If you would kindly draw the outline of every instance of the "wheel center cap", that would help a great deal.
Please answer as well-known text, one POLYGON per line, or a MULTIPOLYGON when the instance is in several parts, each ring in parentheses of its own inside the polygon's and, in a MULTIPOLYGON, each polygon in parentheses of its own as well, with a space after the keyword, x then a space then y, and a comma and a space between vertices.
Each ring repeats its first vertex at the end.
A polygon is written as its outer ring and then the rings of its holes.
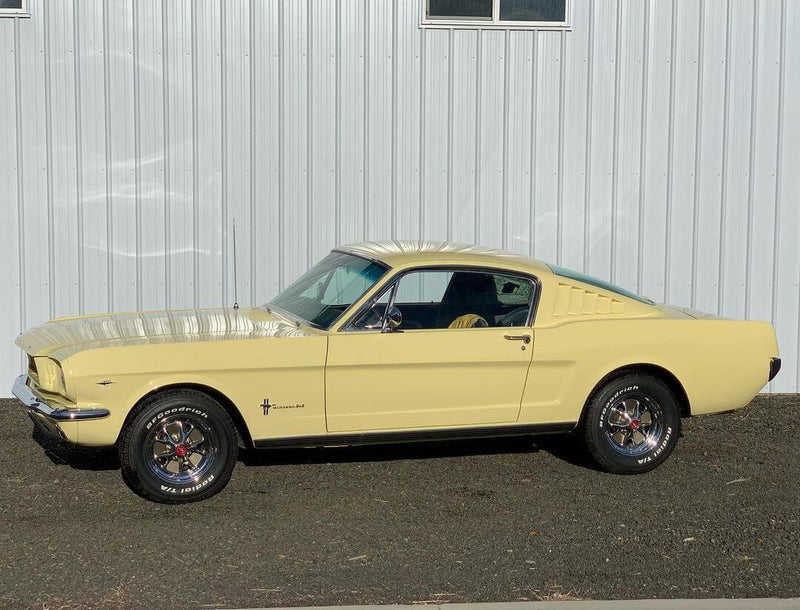
POLYGON ((178 444, 175 448, 175 452, 177 455, 181 457, 185 455, 188 451, 185 445, 183 444, 178 444))
POLYGON ((630 425, 630 429, 634 431, 638 430, 640 426, 640 421, 635 419, 631 421, 630 425))

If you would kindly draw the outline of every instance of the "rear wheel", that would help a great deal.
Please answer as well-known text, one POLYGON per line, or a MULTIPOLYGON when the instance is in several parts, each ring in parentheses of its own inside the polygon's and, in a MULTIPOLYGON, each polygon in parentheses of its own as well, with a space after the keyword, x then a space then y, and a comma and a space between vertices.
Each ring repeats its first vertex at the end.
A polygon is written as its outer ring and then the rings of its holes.
POLYGON ((222 490, 230 479, 238 452, 236 431, 229 415, 221 405, 202 392, 187 389, 166 391, 149 398, 137 407, 122 433, 118 447, 123 476, 127 484, 139 495, 157 502, 173 504, 204 500, 222 490))
POLYGON ((591 454, 600 466, 610 472, 622 474, 638 474, 654 469, 669 457, 677 442, 681 423, 678 401, 669 387, 658 378, 644 374, 629 374, 614 379, 605 384, 591 401, 585 415, 583 427, 583 438, 591 454))

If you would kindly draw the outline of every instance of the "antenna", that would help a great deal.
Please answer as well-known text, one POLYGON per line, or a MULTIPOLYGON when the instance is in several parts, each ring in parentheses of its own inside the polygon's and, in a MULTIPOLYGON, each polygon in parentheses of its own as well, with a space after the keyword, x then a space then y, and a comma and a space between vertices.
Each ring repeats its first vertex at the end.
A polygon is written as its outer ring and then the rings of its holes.
POLYGON ((233 218, 233 264, 234 286, 234 302, 233 307, 235 310, 239 310, 238 298, 238 294, 237 267, 236 244, 236 227, 235 218, 233 218))

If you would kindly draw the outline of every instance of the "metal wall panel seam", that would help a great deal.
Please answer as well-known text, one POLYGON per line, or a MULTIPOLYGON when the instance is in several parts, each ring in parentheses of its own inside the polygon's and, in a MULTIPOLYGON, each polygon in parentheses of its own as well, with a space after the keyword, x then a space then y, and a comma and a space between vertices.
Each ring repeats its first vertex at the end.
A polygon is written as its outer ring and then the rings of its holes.
POLYGON ((751 64, 751 82, 750 127, 748 169, 747 218, 745 270, 745 318, 749 320, 751 311, 751 302, 750 287, 752 279, 753 211, 755 148, 755 135, 757 127, 758 92, 758 77, 759 12, 760 4, 759 0, 753 0, 753 34, 751 64))
POLYGON ((392 4, 392 37, 391 42, 392 64, 391 87, 392 96, 391 121, 391 157, 390 216, 390 234, 392 239, 396 239, 397 233, 397 151, 398 141, 397 134, 398 112, 397 105, 398 83, 398 38, 397 34, 398 22, 398 4, 395 0, 392 4))
POLYGON ((535 186, 537 173, 537 152, 536 141, 538 126, 538 63, 539 59, 538 48, 538 36, 539 32, 535 30, 532 34, 532 45, 531 116, 530 149, 530 217, 531 226, 529 230, 529 254, 531 257, 535 256, 536 196, 536 190, 535 186))
POLYGON ((77 269, 79 314, 85 314, 84 259, 84 217, 82 151, 82 130, 81 123, 82 117, 81 98, 82 94, 80 72, 80 37, 78 0, 73 0, 73 65, 75 85, 75 139, 76 161, 76 203, 77 225, 77 269))
POLYGON ((670 301, 671 250, 672 228, 672 218, 673 196, 674 192, 673 183, 675 179, 674 173, 675 101, 675 85, 677 30, 677 0, 672 0, 670 27, 670 50, 669 107, 667 143, 668 148, 667 155, 667 171, 665 209, 665 229, 664 260, 665 264, 664 277, 664 293, 666 302, 670 301))
POLYGON ((639 186, 638 209, 638 230, 637 259, 637 290, 641 292, 643 285, 643 276, 644 242, 643 238, 645 222, 644 214, 645 208, 645 193, 647 162, 647 139, 648 129, 647 108, 649 95, 649 45, 651 24, 650 20, 651 0, 646 0, 645 5, 643 43, 642 82, 643 91, 642 92, 640 157, 639 162, 639 186))
POLYGON ((451 241, 453 232, 453 118, 454 114, 453 107, 454 62, 454 31, 451 27, 448 31, 448 113, 447 136, 447 190, 446 213, 446 233, 447 241, 451 241))
POLYGON ((363 214, 363 224, 362 233, 365 240, 369 240, 369 219, 370 215, 369 196, 369 183, 370 165, 369 142, 369 121, 370 115, 369 92, 370 85, 369 74, 369 63, 370 59, 369 46, 369 8, 371 0, 364 0, 364 38, 363 59, 364 81, 363 102, 364 106, 363 121, 363 214))
MULTIPOLYGON (((473 237, 472 241, 478 244, 480 233, 480 225, 481 217, 480 213, 481 185, 481 148, 480 144, 481 122, 481 68, 483 49, 483 30, 478 30, 475 43, 475 207, 473 211, 474 216, 472 224, 473 237)), ((425 29, 421 33, 425 35, 425 29)))
POLYGON ((227 13, 224 0, 220 0, 220 99, 220 110, 221 120, 220 139, 221 153, 220 157, 221 169, 220 175, 221 183, 221 244, 221 290, 222 296, 221 303, 223 307, 229 304, 228 275, 228 229, 230 225, 228 193, 228 169, 227 156, 228 152, 227 121, 227 60, 226 37, 227 13))
POLYGON ((111 161, 111 140, 110 136, 111 126, 110 87, 110 72, 109 35, 108 4, 104 2, 102 6, 103 29, 104 95, 104 145, 105 163, 104 168, 106 188, 106 227, 107 249, 107 299, 108 311, 113 311, 114 307, 113 291, 114 289, 113 258, 114 237, 113 230, 113 203, 112 199, 113 185, 111 161))
MULTIPOLYGON (((780 225, 782 194, 781 183, 783 155, 784 103, 785 90, 784 85, 785 78, 786 26, 786 0, 781 0, 780 26, 778 94, 776 164, 775 181, 774 216, 773 235, 772 270, 772 297, 771 320, 774 325, 778 318, 778 300, 777 296, 778 276, 780 257, 780 225)), ((798 367, 795 389, 800 385, 800 365, 798 367)), ((774 381, 770 381, 769 386, 769 392, 774 391, 774 381)), ((800 343, 799 341, 798 354, 798 360, 800 360, 800 343)))
POLYGON ((307 266, 314 265, 313 254, 313 210, 314 180, 313 146, 314 124, 313 120, 314 98, 314 89, 313 85, 314 69, 312 46, 314 32, 312 0, 307 0, 306 9, 307 20, 306 47, 307 64, 306 85, 307 108, 306 147, 307 184, 306 191, 306 230, 307 234, 306 247, 306 256, 307 266))
POLYGON ((135 263, 136 283, 136 310, 142 310, 142 229, 141 190, 141 115, 139 49, 139 18, 138 14, 139 8, 139 0, 132 0, 132 11, 133 74, 134 144, 134 194, 135 216, 135 245, 136 259, 135 263))
POLYGON ((171 224, 170 204, 171 202, 170 181, 171 176, 170 157, 169 89, 168 83, 169 69, 169 26, 167 4, 167 0, 162 0, 161 4, 162 12, 162 100, 164 120, 164 177, 163 196, 165 233, 164 250, 164 271, 165 275, 164 294, 165 308, 170 310, 171 304, 170 288, 171 284, 171 250, 170 246, 171 224))
MULTIPOLYGON (((18 242, 18 271, 20 312, 19 331, 21 332, 27 327, 25 278, 26 274, 24 237, 25 219, 24 212, 25 206, 23 173, 24 155, 22 140, 22 120, 21 69, 20 34, 19 29, 20 19, 14 20, 15 103, 16 166, 17 172, 17 204, 18 234, 20 238, 18 242)), ((22 370, 24 370, 26 358, 24 352, 20 351, 19 357, 22 370)))
POLYGON ((503 118, 502 141, 502 183, 501 204, 502 234, 501 241, 503 249, 507 249, 508 245, 508 241, 507 237, 509 232, 508 221, 509 216, 508 207, 508 181, 509 177, 508 166, 508 141, 509 93, 510 51, 510 37, 509 30, 506 28, 504 42, 504 63, 503 86, 503 118))
POLYGON ((249 239, 250 269, 250 304, 255 306, 257 297, 257 276, 255 272, 257 263, 256 240, 256 176, 257 170, 256 137, 256 79, 255 30, 255 0, 250 0, 248 5, 249 31, 248 49, 250 61, 249 72, 250 85, 249 98, 249 114, 250 118, 249 125, 249 161, 250 165, 249 182, 250 189, 249 198, 249 228, 248 233, 249 239))
POLYGON ((559 59, 560 63, 559 88, 559 98, 560 102, 558 110, 558 154, 557 213, 556 258, 558 265, 561 265, 563 253, 563 222, 564 160, 564 144, 565 116, 564 109, 566 66, 566 32, 562 31, 559 33, 560 39, 559 59))
POLYGON ((698 258, 697 254, 699 238, 699 198, 700 182, 699 178, 700 168, 700 160, 702 152, 702 123, 704 94, 703 96, 704 51, 705 5, 707 0, 700 0, 698 30, 698 68, 696 85, 697 93, 697 100, 695 130, 695 145, 693 199, 692 268, 690 295, 690 306, 695 309, 697 305, 697 290, 698 258))
POLYGON ((594 70, 593 59, 595 6, 593 1, 589 9, 587 77, 586 136, 584 190, 584 231, 583 272, 588 271, 590 232, 591 173, 592 124, 593 90, 593 74, 594 70))
POLYGON ((728 152, 727 148, 730 117, 729 104, 730 91, 731 39, 731 31, 732 23, 731 16, 732 0, 727 0, 726 17, 725 69, 725 81, 724 88, 722 157, 721 178, 720 214, 720 230, 718 292, 718 302, 716 315, 723 315, 724 305, 725 253, 725 227, 727 219, 727 184, 728 162, 728 152))
POLYGON ((43 10, 44 48, 43 58, 44 64, 45 94, 45 112, 46 154, 47 164, 46 171, 46 181, 48 252, 48 271, 49 317, 53 318, 55 314, 55 262, 54 239, 54 218, 53 185, 52 175, 53 171, 52 116, 51 76, 50 59, 50 49, 49 2, 44 2, 42 6, 43 10))
POLYGON ((425 119, 426 115, 425 109, 426 79, 426 42, 428 30, 422 30, 420 35, 420 127, 418 136, 419 140, 419 146, 420 166, 418 179, 419 181, 420 203, 418 212, 419 234, 419 240, 424 239, 424 235, 425 191, 424 187, 425 165, 425 129, 426 123, 425 119))
POLYGON ((195 308, 199 306, 200 295, 199 290, 200 279, 199 260, 199 151, 198 143, 199 123, 198 113, 199 97, 197 88, 198 74, 197 16, 198 4, 192 1, 190 10, 191 28, 192 82, 192 181, 192 204, 193 216, 192 220, 193 272, 193 304, 195 308))
POLYGON ((285 247, 284 228, 285 180, 284 172, 285 168, 284 157, 283 153, 285 138, 284 96, 280 90, 284 85, 285 61, 284 43, 285 39, 284 28, 284 2, 278 2, 278 40, 277 44, 278 54, 278 140, 277 144, 278 158, 278 241, 278 290, 282 291, 285 285, 284 245, 285 247))
POLYGON ((611 281, 615 282, 617 277, 616 268, 616 259, 617 251, 616 242, 617 238, 619 182, 618 160, 619 152, 619 108, 620 58, 621 37, 620 32, 622 28, 622 15, 621 0, 616 0, 616 17, 614 61, 615 65, 614 74, 614 100, 613 109, 612 176, 611 213, 611 222, 610 261, 611 281))
POLYGON ((335 180, 334 229, 335 243, 339 246, 341 239, 341 156, 341 144, 342 140, 341 127, 341 69, 342 47, 341 22, 342 2, 337 2, 335 15, 336 43, 335 80, 335 114, 336 118, 334 131, 335 149, 335 180))

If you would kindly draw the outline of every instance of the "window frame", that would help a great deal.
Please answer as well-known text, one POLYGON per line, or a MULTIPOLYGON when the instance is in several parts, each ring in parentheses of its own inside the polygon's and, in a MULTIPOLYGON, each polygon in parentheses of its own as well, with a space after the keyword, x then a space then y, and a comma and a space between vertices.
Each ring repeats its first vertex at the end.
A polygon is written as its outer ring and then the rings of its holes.
POLYGON ((492 0, 492 15, 491 19, 467 17, 448 16, 444 17, 428 17, 428 11, 430 0, 420 0, 420 28, 427 29, 488 29, 511 30, 572 30, 572 6, 573 0, 565 0, 565 12, 564 21, 504 21, 500 19, 500 0, 492 0))
POLYGON ((26 18, 30 17, 29 6, 29 0, 20 0, 21 5, 19 9, 9 8, 0 8, 0 18, 6 18, 21 17, 26 18))
MULTIPOLYGON (((488 267, 472 265, 423 265, 400 270, 386 278, 384 283, 374 287, 374 293, 368 296, 364 302, 342 323, 336 332, 382 332, 380 328, 373 328, 357 327, 354 323, 388 292, 396 287, 405 275, 415 272, 426 271, 440 271, 451 272, 462 271, 502 275, 526 280, 532 282, 533 287, 529 301, 529 310, 525 325, 516 328, 532 328, 535 322, 542 290, 542 283, 537 276, 529 273, 497 267, 488 267)), ((496 330, 500 328, 515 328, 507 327, 488 326, 462 329, 433 328, 425 329, 408 329, 399 332, 405 332, 457 330, 496 330)))

